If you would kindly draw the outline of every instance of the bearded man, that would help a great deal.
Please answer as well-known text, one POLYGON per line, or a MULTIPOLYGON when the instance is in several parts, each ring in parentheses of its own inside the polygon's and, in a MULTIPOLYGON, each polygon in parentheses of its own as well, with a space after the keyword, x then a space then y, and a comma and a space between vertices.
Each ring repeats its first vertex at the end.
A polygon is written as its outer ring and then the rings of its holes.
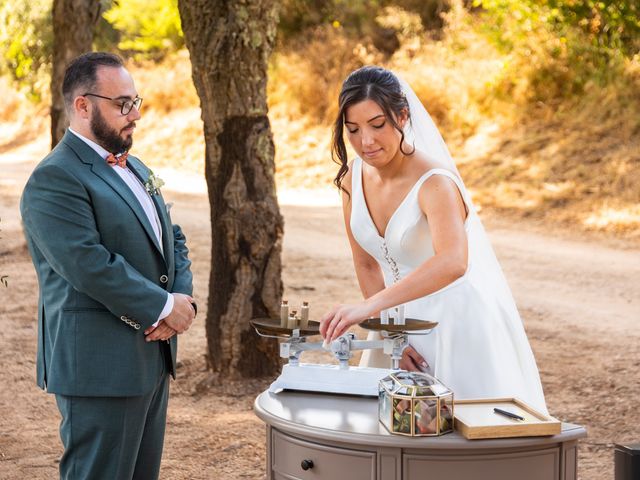
POLYGON ((158 479, 164 438, 170 374, 175 378, 177 335, 187 330, 195 317, 190 264, 185 238, 179 226, 173 225, 152 173, 140 160, 129 154, 142 103, 131 76, 117 55, 95 52, 81 55, 68 65, 63 84, 63 93, 70 126, 60 143, 36 166, 25 187, 20 206, 28 246, 39 280, 37 384, 54 395, 61 417, 60 433, 64 449, 59 468, 62 479, 158 479))

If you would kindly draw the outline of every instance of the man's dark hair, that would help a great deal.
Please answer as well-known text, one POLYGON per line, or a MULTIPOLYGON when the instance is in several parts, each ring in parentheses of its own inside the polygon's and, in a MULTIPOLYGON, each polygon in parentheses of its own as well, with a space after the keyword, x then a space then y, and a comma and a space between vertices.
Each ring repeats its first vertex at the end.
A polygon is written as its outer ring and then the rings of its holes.
POLYGON ((62 90, 65 106, 69 114, 72 110, 73 99, 78 95, 80 89, 84 93, 94 91, 97 81, 97 70, 99 66, 114 67, 120 67, 124 66, 122 59, 117 55, 104 52, 88 52, 77 57, 70 62, 66 69, 63 82, 62 90))

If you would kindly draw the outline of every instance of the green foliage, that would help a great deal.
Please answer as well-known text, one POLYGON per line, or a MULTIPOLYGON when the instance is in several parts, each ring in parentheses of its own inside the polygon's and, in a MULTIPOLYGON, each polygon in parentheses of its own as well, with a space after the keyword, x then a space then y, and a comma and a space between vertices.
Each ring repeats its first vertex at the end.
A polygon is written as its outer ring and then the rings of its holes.
POLYGON ((397 7, 419 15, 425 29, 440 29, 443 25, 441 14, 449 9, 449 0, 280 0, 280 18, 278 26, 278 35, 281 43, 290 40, 311 28, 332 24, 343 28, 347 34, 356 35, 366 35, 376 28, 376 18, 385 7, 397 7))
POLYGON ((382 6, 383 0, 281 0, 278 31, 281 41, 286 41, 311 28, 329 24, 337 26, 342 26, 350 33, 361 34, 373 20, 382 6))
MULTIPOLYGON (((39 101, 48 95, 53 47, 52 0, 0 0, 0 23, 3 27, 0 31, 0 75, 8 75, 19 88, 24 88, 33 101, 39 101)), ((177 4, 177 0, 101 0, 102 8, 107 10, 97 23, 94 38, 94 49, 113 51, 117 48, 126 53, 158 60, 168 53, 180 49, 184 44, 177 4)))
POLYGON ((51 14, 51 0, 0 0, 0 25, 4 25, 0 32, 0 74, 8 74, 36 100, 40 99, 49 86, 50 65, 52 56, 52 48, 53 34, 51 14))
POLYGON ((579 27, 595 46, 606 48, 621 48, 628 54, 637 52, 640 47, 640 7, 636 0, 538 0, 542 4, 550 9, 549 20, 562 29, 566 25, 579 27))
POLYGON ((160 59, 168 53, 178 50, 184 45, 183 34, 176 0, 119 0, 107 11, 103 15, 115 30, 119 31, 121 36, 117 47, 122 51, 131 52, 135 55, 149 58, 160 59))
POLYGON ((394 0, 385 2, 388 5, 394 5, 408 11, 419 15, 423 26, 425 30, 440 30, 444 25, 442 14, 447 12, 450 8, 450 0, 394 0))
POLYGON ((637 53, 640 46, 640 6, 633 0, 474 0, 474 5, 482 7, 489 15, 485 17, 488 26, 496 35, 496 39, 504 46, 513 46, 512 41, 542 28, 564 37, 572 31, 580 31, 595 47, 603 49, 622 48, 627 54, 637 53))
POLYGON ((474 5, 483 7, 483 13, 480 27, 502 51, 511 53, 512 60, 505 69, 502 87, 510 95, 518 82, 527 81, 528 95, 532 101, 546 101, 577 96, 583 93, 589 84, 605 85, 624 75, 625 58, 632 58, 640 46, 640 10, 631 0, 474 0, 474 5))

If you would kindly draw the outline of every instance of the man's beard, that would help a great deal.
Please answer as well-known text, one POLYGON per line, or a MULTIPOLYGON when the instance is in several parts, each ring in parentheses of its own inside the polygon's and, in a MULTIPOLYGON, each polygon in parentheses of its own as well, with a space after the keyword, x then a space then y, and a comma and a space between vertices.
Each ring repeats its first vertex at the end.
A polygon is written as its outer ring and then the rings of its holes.
MULTIPOLYGON (((98 109, 94 109, 90 124, 91 130, 98 144, 105 148, 108 152, 116 154, 127 151, 131 148, 133 141, 132 135, 128 135, 124 140, 119 134, 118 131, 110 127, 98 109)), ((136 124, 132 123, 123 128, 128 128, 136 124)))

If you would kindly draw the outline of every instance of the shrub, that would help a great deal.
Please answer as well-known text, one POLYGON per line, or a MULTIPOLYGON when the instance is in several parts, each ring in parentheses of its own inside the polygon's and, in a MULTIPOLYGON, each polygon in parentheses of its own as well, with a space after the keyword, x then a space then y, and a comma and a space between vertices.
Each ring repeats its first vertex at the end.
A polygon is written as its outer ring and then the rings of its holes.
POLYGON ((475 0, 475 5, 482 7, 481 21, 476 24, 504 53, 512 57, 503 75, 503 80, 495 94, 512 95, 523 94, 529 102, 556 102, 563 98, 574 98, 583 94, 588 84, 607 85, 624 73, 625 58, 637 51, 640 37, 640 18, 638 8, 630 2, 619 1, 569 0, 475 0))
POLYGON ((52 51, 53 32, 51 14, 51 0, 3 0, 0 4, 0 24, 4 26, 0 31, 0 73, 11 76, 21 88, 25 88, 32 99, 39 100, 47 91, 49 86, 50 66, 52 51))
POLYGON ((168 53, 176 51, 184 45, 184 39, 176 0, 120 0, 102 15, 120 34, 120 40, 117 47, 122 51, 130 52, 139 57, 160 59, 168 53))

